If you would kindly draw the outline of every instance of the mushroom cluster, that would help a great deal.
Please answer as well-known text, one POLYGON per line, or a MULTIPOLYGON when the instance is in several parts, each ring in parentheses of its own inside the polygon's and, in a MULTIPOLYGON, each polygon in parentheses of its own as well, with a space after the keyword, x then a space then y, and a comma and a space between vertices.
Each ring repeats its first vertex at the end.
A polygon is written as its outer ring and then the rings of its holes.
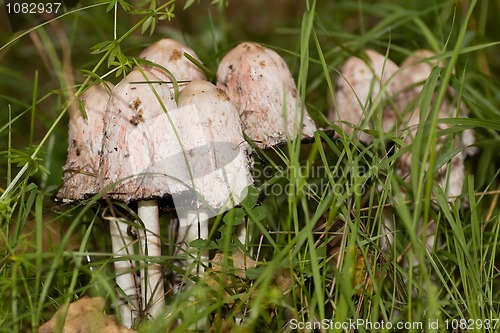
MULTIPOLYGON (((417 50, 403 61, 400 67, 386 57, 372 50, 366 50, 366 59, 350 57, 341 68, 334 97, 334 102, 329 112, 329 119, 343 129, 344 133, 351 135, 359 135, 359 139, 369 144, 373 139, 367 130, 379 129, 386 133, 394 133, 402 138, 402 143, 407 146, 411 146, 422 121, 426 121, 428 114, 421 114, 421 94, 424 84, 436 66, 444 66, 442 62, 437 62, 437 55, 428 50, 417 50), (353 129, 362 129, 359 133, 353 129), (378 128, 375 122, 379 121, 378 128)), ((442 155, 453 152, 449 161, 436 171, 435 178, 451 203, 461 196, 465 175, 464 160, 466 156, 476 153, 476 148, 471 146, 475 140, 473 134, 469 129, 458 134, 442 135, 437 137, 436 154, 442 155)), ((468 116, 468 110, 463 102, 458 104, 454 97, 454 91, 450 88, 438 111, 437 119, 442 119, 468 116)), ((395 172, 409 183, 410 181, 412 154, 409 150, 397 158, 395 172)), ((394 222, 392 214, 385 212, 382 230, 387 237, 388 243, 393 243, 394 222)), ((425 230, 427 247, 432 248, 435 241, 432 230, 425 230)), ((451 125, 438 121, 436 130, 444 132, 451 125)), ((432 96, 431 105, 436 104, 436 96, 432 96)), ((429 165, 422 166, 427 170, 429 165)), ((386 248, 387 243, 381 245, 386 248)))
MULTIPOLYGON (((420 103, 418 99, 425 82, 430 75, 434 67, 438 66, 442 67, 445 63, 436 61, 436 54, 431 51, 423 49, 416 51, 404 60, 396 77, 399 81, 401 91, 394 99, 393 108, 387 108, 383 120, 385 128, 396 126, 401 130, 408 129, 404 136, 404 142, 408 145, 412 144, 421 120, 426 118, 421 113, 420 103), (402 123, 398 125, 396 120, 398 111, 403 112, 402 123)), ((471 130, 466 130, 457 135, 437 137, 436 153, 443 153, 457 148, 459 152, 450 159, 449 175, 447 175, 447 164, 443 165, 436 174, 439 185, 447 193, 449 200, 453 201, 461 195, 465 175, 464 162, 465 156, 476 154, 477 148, 470 146, 476 141, 471 130)), ((456 106, 455 92, 449 87, 447 95, 440 106, 438 113, 438 119, 442 119, 459 117, 463 118, 468 116, 469 111, 463 102, 456 106)), ((412 154, 408 152, 400 157, 397 162, 396 170, 403 177, 407 177, 410 172, 412 154)), ((442 131, 450 128, 450 124, 438 123, 437 130, 442 131)), ((437 96, 433 96, 433 104, 437 96)))
POLYGON ((223 59, 217 73, 217 86, 207 81, 203 72, 185 56, 200 61, 193 50, 175 40, 164 39, 143 50, 139 57, 143 59, 138 66, 114 87, 110 83, 93 86, 80 96, 87 115, 86 120, 79 111, 70 113, 68 159, 64 168, 63 185, 56 196, 58 200, 68 203, 81 201, 99 193, 113 201, 137 205, 137 211, 132 222, 113 218, 110 224, 116 277, 121 303, 120 308, 122 324, 130 328, 140 313, 157 318, 164 310, 163 269, 158 259, 161 255, 161 247, 158 199, 169 198, 174 202, 179 220, 178 236, 179 248, 186 253, 188 272, 201 273, 208 257, 206 252, 199 253, 188 247, 193 240, 208 238, 208 220, 241 202, 253 181, 251 173, 250 145, 245 141, 244 134, 258 146, 265 149, 295 138, 311 137, 317 129, 301 102, 294 81, 285 61, 275 52, 254 43, 241 43, 223 59), (139 263, 131 260, 135 241, 128 231, 129 226, 135 223, 142 225, 138 229, 139 248, 144 261, 139 263), (136 275, 137 267, 141 268, 140 276, 136 275))
MULTIPOLYGON (((348 135, 357 135, 361 141, 367 143, 371 142, 372 138, 368 130, 377 130, 374 122, 379 121, 381 130, 386 133, 394 132, 403 137, 403 142, 408 145, 412 144, 421 120, 428 118, 421 114, 419 96, 425 82, 430 75, 433 67, 443 65, 436 61, 436 55, 428 50, 417 50, 404 61, 400 67, 385 56, 371 50, 367 50, 365 59, 350 56, 341 68, 333 101, 328 118, 348 135)), ((439 154, 454 149, 461 150, 450 160, 450 171, 447 177, 447 165, 443 166, 437 173, 438 182, 452 201, 461 194, 464 177, 464 168, 463 161, 466 155, 475 153, 475 148, 469 146, 474 143, 474 136, 470 130, 466 130, 458 136, 451 138, 451 144, 446 136, 439 137, 436 150, 439 154)), ((469 112, 463 102, 457 107, 453 99, 454 93, 450 88, 447 96, 440 107, 438 117, 440 119, 459 117, 467 117, 469 112)), ((398 158, 396 169, 399 175, 409 180, 411 157, 411 152, 407 152, 398 158)), ((445 130, 449 125, 439 122, 438 130, 445 130)))

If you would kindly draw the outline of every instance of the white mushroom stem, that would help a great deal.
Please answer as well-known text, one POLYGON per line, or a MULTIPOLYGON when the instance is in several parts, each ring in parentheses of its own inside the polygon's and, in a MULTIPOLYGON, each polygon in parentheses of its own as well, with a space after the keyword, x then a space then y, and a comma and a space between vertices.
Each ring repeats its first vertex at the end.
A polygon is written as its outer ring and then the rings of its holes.
MULTIPOLYGON (((248 245, 247 238, 247 226, 246 224, 242 224, 236 228, 236 235, 241 244, 248 245)), ((248 248, 246 249, 251 251, 250 253, 252 253, 252 249, 247 247, 248 248)))
POLYGON ((99 173, 103 180, 103 187, 114 186, 108 194, 112 199, 127 203, 134 201, 139 202, 138 216, 144 226, 139 232, 141 255, 145 255, 141 267, 145 266, 141 273, 141 290, 139 307, 142 315, 154 318, 163 306, 164 293, 160 265, 152 264, 148 258, 155 260, 160 256, 160 248, 158 210, 156 200, 148 201, 152 198, 161 198, 169 195, 167 177, 157 176, 167 173, 158 157, 165 158, 169 155, 161 156, 165 121, 164 116, 164 109, 171 110, 177 108, 173 96, 166 84, 153 84, 148 82, 159 82, 158 78, 146 70, 136 69, 130 73, 115 87, 107 105, 104 121, 103 137, 99 173))
MULTIPOLYGON (((195 211, 189 211, 183 212, 182 216, 179 216, 179 224, 177 242, 180 243, 180 249, 185 256, 186 273, 190 273, 194 276, 200 276, 205 270, 205 266, 208 262, 209 255, 208 250, 190 247, 189 244, 193 241, 199 239, 208 239, 209 231, 209 215, 208 213, 200 209, 195 211)), ((205 317, 198 320, 196 322, 189 326, 189 330, 194 331, 201 330, 205 331, 209 327, 208 318, 205 317)), ((191 279, 187 279, 185 286, 189 287, 194 286, 195 282, 191 279)), ((199 312, 203 310, 204 306, 196 306, 194 311, 199 312)), ((194 297, 191 297, 192 302, 196 302, 194 297)))
MULTIPOLYGON (((184 168, 184 172, 176 180, 179 184, 172 184, 172 188, 181 188, 173 197, 179 217, 178 241, 180 248, 186 255, 186 275, 201 275, 208 258, 208 249, 201 247, 189 247, 195 239, 208 239, 209 232, 208 225, 210 217, 217 215, 216 212, 227 210, 241 202, 241 194, 246 193, 245 189, 252 184, 250 169, 251 164, 242 132, 238 111, 224 92, 207 81, 193 80, 179 93, 178 104, 179 114, 189 121, 184 126, 181 120, 177 124, 180 133, 185 134, 181 137, 182 147, 185 154, 177 169, 184 168)), ((196 313, 203 312, 203 295, 191 295, 195 303, 191 310, 187 309, 184 315, 188 319, 192 310, 196 313)), ((190 328, 204 331, 209 329, 208 317, 199 317, 190 328)), ((186 281, 188 287, 194 284, 194 280, 186 281)))
POLYGON ((115 258, 114 265, 116 278, 116 282, 121 292, 119 292, 120 306, 119 304, 122 324, 126 327, 131 327, 139 312, 137 303, 138 289, 138 285, 135 274, 134 265, 130 258, 134 254, 133 245, 134 240, 128 235, 127 230, 128 224, 122 221, 111 221, 110 226, 110 232, 112 244, 112 248, 115 258))
POLYGON ((208 239, 209 229, 208 225, 209 223, 209 215, 201 209, 196 211, 188 211, 184 212, 183 216, 179 216, 179 224, 177 242, 180 243, 180 250, 186 254, 186 269, 191 268, 191 273, 197 275, 204 272, 204 266, 202 266, 208 262, 208 251, 206 250, 193 249, 188 245, 193 241, 199 239, 208 239), (197 260, 198 264, 193 265, 197 260))
POLYGON ((139 238, 141 251, 144 258, 144 266, 141 275, 141 295, 144 307, 153 318, 157 318, 164 307, 164 289, 162 269, 161 265, 149 262, 148 258, 159 258, 161 255, 161 246, 158 205, 157 200, 145 200, 138 202, 138 215, 143 223, 144 228, 139 234, 139 238))

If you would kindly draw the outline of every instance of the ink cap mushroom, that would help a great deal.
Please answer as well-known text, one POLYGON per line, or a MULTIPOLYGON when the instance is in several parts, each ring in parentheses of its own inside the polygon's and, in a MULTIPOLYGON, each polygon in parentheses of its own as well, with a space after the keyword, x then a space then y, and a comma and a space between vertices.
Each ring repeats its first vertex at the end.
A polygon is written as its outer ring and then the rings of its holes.
MULTIPOLYGON (((170 187, 177 209, 179 224, 177 238, 181 249, 187 251, 187 244, 200 237, 206 239, 207 228, 202 228, 202 234, 196 231, 199 223, 208 223, 207 214, 213 216, 213 210, 209 213, 205 209, 202 213, 198 208, 192 209, 198 200, 191 198, 193 202, 187 204, 181 202, 180 198, 190 197, 186 193, 191 192, 183 185, 189 184, 195 187, 204 179, 210 178, 211 166, 209 156, 200 155, 208 146, 196 147, 202 143, 207 143, 203 131, 209 131, 200 121, 207 121, 199 117, 199 113, 185 104, 187 100, 196 104, 196 90, 192 87, 200 87, 200 82, 190 85, 192 81, 206 80, 206 78, 202 70, 187 57, 189 56, 196 62, 201 62, 195 51, 183 44, 172 39, 163 39, 148 47, 140 53, 139 57, 144 58, 161 66, 161 68, 153 66, 145 66, 165 82, 172 82, 173 77, 179 85, 179 92, 189 85, 193 96, 184 94, 179 99, 179 103, 185 110, 171 114, 172 120, 177 129, 175 133, 171 131, 171 136, 178 138, 179 142, 190 154, 183 157, 180 151, 175 152, 175 143, 165 151, 171 151, 171 165, 175 164, 176 173, 171 175, 171 179, 182 180, 183 184, 172 180, 170 187), (194 180, 189 178, 189 173, 186 167, 192 167, 195 175, 202 175, 207 172, 202 178, 194 180), (197 210, 201 215, 201 222, 198 221, 197 210), (195 160, 201 156, 201 163, 195 160), (187 160, 191 166, 184 165, 187 160), (202 130, 197 134, 195 129, 202 130), (182 206, 190 208, 183 210, 182 206), (181 156, 177 162, 174 161, 181 156)), ((207 186, 202 191, 202 196, 206 196, 208 204, 214 206, 213 198, 216 193, 221 194, 225 191, 213 191, 213 187, 207 186)), ((212 117, 212 113, 204 111, 208 108, 204 105, 200 110, 202 118, 207 116, 212 117)), ((223 105, 219 117, 224 117, 227 108, 223 105)), ((219 149, 230 142, 216 142, 219 149)), ((222 134, 228 134, 227 129, 219 128, 222 134)), ((217 156, 219 163, 225 157, 217 156)), ((208 92, 205 84, 203 92, 208 92)), ((219 183, 219 190, 224 187, 219 183)), ((216 204, 217 209, 221 209, 220 205, 216 204)), ((214 101, 207 100, 208 105, 214 101)), ((169 85, 173 91, 174 85, 169 85)), ((208 90, 213 89, 208 85, 208 90)), ((202 267, 197 267, 199 272, 202 267)), ((207 119, 211 123, 213 119, 207 119)), ((213 125, 218 122, 214 120, 213 125)), ((239 129, 239 119, 237 118, 239 129)))
MULTIPOLYGON (((174 287, 175 292, 179 287, 190 288, 194 283, 194 278, 202 275, 208 263, 208 251, 204 244, 203 240, 208 240, 209 232, 209 219, 222 213, 240 203, 247 193, 247 188, 254 183, 250 171, 249 147, 244 139, 238 112, 225 93, 207 81, 193 80, 179 94, 177 110, 168 113, 173 125, 166 137, 175 138, 161 149, 168 157, 170 182, 169 186, 176 209, 179 222, 177 237, 178 248, 175 254, 183 255, 179 266, 185 270, 185 283, 174 287), (193 242, 197 240, 202 240, 194 246, 193 242)), ((208 327, 207 316, 193 323, 190 329, 199 330, 208 327)), ((199 312, 204 308, 203 301, 193 296, 194 311, 199 312)), ((245 242, 246 238, 244 232, 238 235, 241 242, 245 242)))
MULTIPOLYGON (((104 123, 104 132, 100 168, 103 184, 108 190, 107 197, 126 204, 137 203, 137 215, 143 226, 139 231, 139 240, 142 253, 145 257, 144 269, 141 275, 141 294, 132 315, 132 322, 138 313, 146 312, 149 316, 156 317, 164 310, 164 296, 162 267, 154 260, 161 256, 161 250, 158 199, 171 197, 165 164, 159 163, 164 157, 161 152, 163 146, 168 139, 165 135, 168 123, 166 112, 177 108, 173 95, 168 86, 146 69, 136 68, 117 84, 108 103, 104 123)), ((123 235, 127 233, 127 224, 121 223, 118 227, 123 235)), ((133 253, 133 243, 131 243, 126 252, 133 253)), ((122 290, 132 290, 133 286, 123 286, 122 290)))
MULTIPOLYGON (((107 104, 115 85, 108 82, 103 82, 98 85, 92 86, 80 96, 81 106, 85 109, 86 118, 75 108, 69 108, 68 151, 68 155, 63 174, 63 185, 56 195, 56 200, 67 203, 73 203, 88 199, 101 191, 101 180, 99 176, 105 113, 107 104)), ((130 261, 126 258, 133 253, 133 248, 126 245, 134 242, 127 234, 127 225, 116 221, 110 221, 110 232, 114 257, 114 265, 116 280, 119 289, 117 293, 127 295, 123 297, 119 297, 120 301, 119 310, 123 325, 131 328, 133 317, 133 313, 136 309, 136 278, 130 261)))
MULTIPOLYGON (((401 70, 397 75, 397 80, 400 84, 399 90, 394 97, 394 107, 387 109, 391 112, 384 113, 384 127, 388 129, 395 128, 398 136, 402 137, 404 145, 408 146, 412 145, 423 120, 427 118, 425 114, 421 114, 420 94, 426 81, 430 76, 434 68, 438 66, 442 67, 446 65, 433 51, 421 49, 410 54, 401 64, 401 70)), ((444 155, 456 151, 447 162, 435 171, 434 175, 438 185, 447 196, 449 202, 456 202, 461 195, 465 176, 465 168, 464 163, 466 156, 476 153, 476 148, 470 146, 475 140, 472 130, 466 130, 461 133, 454 133, 438 136, 434 148, 437 155, 444 155)), ((437 118, 442 119, 460 117, 467 117, 469 111, 463 102, 458 105, 453 91, 450 87, 438 111, 437 118)), ((410 150, 398 157, 395 167, 396 173, 406 181, 410 182, 413 155, 410 150)), ((388 230, 388 243, 393 243, 392 231, 395 225, 392 215, 385 211, 384 216, 385 223, 384 230, 388 230)), ((426 245, 429 249, 433 248, 436 241, 435 236, 435 225, 433 224, 421 231, 427 233, 426 245)), ((435 130, 444 132, 452 126, 448 123, 438 122, 435 130)), ((433 96, 429 108, 436 104, 436 96, 433 96)), ((420 263, 415 258, 414 265, 420 263)), ((422 166, 427 170, 429 165, 422 166)))
MULTIPOLYGON (((422 91, 424 83, 429 77, 434 67, 445 65, 443 61, 438 59, 436 54, 430 50, 420 49, 409 55, 401 64, 401 70, 398 74, 401 90, 405 93, 399 93, 395 98, 395 109, 404 114, 398 116, 404 121, 399 127, 407 129, 404 141, 407 145, 412 143, 422 117, 419 96, 422 91)), ((437 172, 436 176, 441 188, 447 192, 450 201, 454 201, 461 194, 465 175, 464 160, 467 155, 472 155, 477 151, 475 147, 470 147, 475 141, 472 130, 466 130, 456 135, 441 136, 437 138, 436 152, 441 153, 455 149, 461 150, 450 159, 449 166, 449 175, 447 175, 448 164, 444 164, 437 172)), ((437 117, 441 119, 461 117, 467 117, 469 112, 463 101, 457 106, 454 92, 450 87, 439 109, 437 117)), ((409 174, 411 163, 411 153, 409 152, 400 157, 397 162, 396 170, 402 177, 409 174)), ((450 124, 439 122, 436 129, 442 131, 450 128, 450 124)), ((434 95, 431 105, 437 101, 434 95)), ((383 119, 385 123, 392 121, 389 119, 383 119)))
POLYGON ((236 107, 240 116, 244 133, 261 149, 265 149, 282 144, 292 139, 312 137, 317 128, 298 95, 296 86, 291 73, 285 61, 274 51, 253 42, 245 42, 238 45, 227 53, 219 64, 217 72, 217 86, 225 92, 236 107))
MULTIPOLYGON (((208 238, 208 219, 239 204, 246 194, 247 188, 253 185, 251 170, 252 163, 249 157, 250 148, 244 138, 238 112, 224 91, 207 81, 201 80, 193 80, 180 92, 178 105, 179 109, 189 111, 198 116, 200 126, 196 127, 202 140, 198 139, 196 144, 187 144, 186 146, 196 148, 188 150, 188 161, 194 173, 192 181, 186 179, 185 183, 197 193, 191 196, 188 205, 180 217, 180 227, 179 238, 187 244, 191 241, 200 237, 208 238)), ((186 138, 186 143, 193 139, 186 138)), ((176 203, 176 207, 183 206, 180 204, 176 203)), ((190 115, 191 119, 196 118, 190 115)))
MULTIPOLYGON (((438 55, 432 51, 425 49, 420 49, 415 51, 405 59, 401 65, 401 70, 400 74, 403 79, 402 86, 411 87, 411 97, 415 98, 422 90, 424 82, 428 79, 433 68, 437 66, 444 67, 445 65, 444 61, 438 58, 438 55)), ((440 114, 450 117, 457 117, 464 118, 468 117, 470 112, 465 103, 462 100, 457 108, 458 103, 454 89, 449 87, 445 98, 441 107, 440 114)), ((476 154, 478 151, 477 147, 472 146, 475 142, 473 130, 467 129, 461 133, 461 140, 465 148, 465 154, 469 156, 476 154)))
POLYGON ((393 104, 386 107, 383 114, 383 127, 387 133, 393 129, 398 130, 407 125, 408 120, 412 118, 412 114, 419 106, 415 104, 418 96, 421 92, 424 84, 429 77, 433 68, 437 66, 444 66, 443 61, 435 59, 436 54, 429 50, 421 49, 413 52, 401 63, 400 70, 396 75, 395 79, 398 83, 397 89, 393 92, 393 104))
POLYGON ((328 117, 331 122, 341 128, 348 135, 356 135, 363 143, 370 143, 373 137, 365 131, 373 128, 373 119, 369 119, 373 109, 378 107, 396 91, 399 84, 394 78, 399 69, 395 63, 384 55, 370 49, 365 51, 366 58, 361 58, 353 56, 349 57, 339 69, 340 75, 336 81, 336 89, 334 93, 334 97, 329 110, 328 117))

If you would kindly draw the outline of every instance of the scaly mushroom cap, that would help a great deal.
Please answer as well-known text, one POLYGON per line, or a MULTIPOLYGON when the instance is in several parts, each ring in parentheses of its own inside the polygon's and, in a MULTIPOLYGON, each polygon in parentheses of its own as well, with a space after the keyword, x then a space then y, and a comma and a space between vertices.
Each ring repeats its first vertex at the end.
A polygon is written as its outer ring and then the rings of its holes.
POLYGON ((436 59, 429 59, 436 56, 435 52, 425 49, 421 49, 414 52, 405 59, 401 64, 401 70, 399 74, 404 82, 401 83, 404 85, 400 88, 406 88, 413 85, 413 89, 417 94, 421 92, 423 87, 423 83, 427 80, 435 66, 444 66, 443 62, 436 59))
MULTIPOLYGON (((396 76, 397 81, 399 84, 398 91, 395 93, 394 104, 400 113, 421 93, 424 83, 429 77, 434 67, 439 66, 446 66, 442 60, 434 59, 437 55, 432 51, 425 49, 420 49, 408 56, 401 65, 401 69, 396 76)), ((447 96, 441 107, 440 112, 451 117, 457 116, 457 111, 454 106, 453 99, 455 94, 452 88, 449 87, 447 96)), ((469 112, 464 103, 461 103, 460 109, 458 115, 463 117, 467 117, 469 112)), ((405 115, 408 120, 412 115, 405 115)))
POLYGON ((261 148, 266 148, 283 143, 298 136, 302 138, 312 136, 316 130, 316 126, 298 97, 296 85, 285 61, 275 52, 256 43, 246 42, 240 44, 226 54, 219 65, 217 73, 217 86, 224 90, 238 110, 242 123, 243 131, 261 148), (302 127, 300 125, 302 113, 303 114, 302 127))
MULTIPOLYGON (((372 126, 365 119, 372 103, 378 98, 380 93, 382 101, 389 97, 396 91, 399 84, 394 78, 399 68, 396 64, 389 59, 373 50, 364 51, 368 58, 368 62, 362 59, 355 57, 349 57, 340 70, 341 75, 337 80, 336 90, 334 96, 334 100, 330 108, 328 118, 334 123, 343 128, 346 133, 351 134, 354 132, 353 126, 358 127, 365 123, 362 129, 368 129, 372 126)), ((360 133, 359 139, 367 143, 371 142, 371 137, 365 133, 360 133)))
POLYGON ((99 85, 90 87, 79 97, 86 112, 87 118, 85 120, 79 109, 70 110, 70 115, 68 139, 68 154, 63 173, 63 185, 56 195, 56 199, 65 202, 69 202, 84 200, 98 193, 100 189, 98 182, 99 159, 102 143, 103 121, 107 103, 110 96, 110 91, 114 86, 109 83, 102 83, 99 85))
MULTIPOLYGON (((395 98, 394 104, 399 112, 404 113, 399 117, 404 120, 398 127, 400 129, 408 129, 403 139, 406 144, 412 144, 417 131, 420 119, 420 105, 411 102, 421 93, 424 81, 427 80, 435 66, 443 66, 442 62, 435 60, 426 61, 427 58, 431 58, 437 55, 429 50, 417 50, 402 63, 402 70, 398 74, 401 84, 400 90, 404 93, 399 93, 395 98)), ((436 178, 442 189, 448 188, 448 196, 455 197, 461 195, 465 174, 464 161, 465 155, 473 150, 465 148, 464 151, 458 153, 450 160, 449 171, 449 179, 447 176, 447 163, 436 172, 436 178)), ((438 154, 444 154, 452 149, 462 148, 474 142, 474 138, 473 134, 470 130, 466 130, 459 136, 442 136, 437 138, 437 144, 435 148, 438 154)), ((439 119, 451 118, 459 116, 466 117, 469 112, 462 102, 461 107, 457 115, 456 103, 453 102, 454 94, 453 90, 449 90, 447 95, 440 108, 438 115, 439 119)), ((410 172, 412 154, 409 152, 399 158, 396 165, 396 172, 405 178, 410 172)), ((445 130, 451 127, 449 124, 439 123, 436 130, 445 130)), ((454 198, 449 198, 452 202, 454 198)), ((383 120, 387 123, 387 119, 383 120)))
MULTIPOLYGON (((140 58, 143 58, 155 63, 167 69, 175 78, 178 81, 204 80, 206 78, 202 70, 200 69, 184 56, 184 52, 201 62, 196 54, 192 49, 181 43, 171 39, 163 39, 159 41, 143 50, 139 55, 140 58)), ((168 82, 172 82, 172 78, 164 71, 160 68, 152 66, 147 66, 146 68, 162 80, 168 82)), ((184 87, 186 83, 179 85, 180 90, 184 87)))
POLYGON ((170 194, 166 165, 162 162, 166 157, 163 152, 164 146, 169 144, 169 124, 166 112, 177 108, 173 95, 165 83, 156 83, 160 80, 147 70, 135 69, 117 84, 107 105, 107 110, 104 120, 104 133, 100 164, 104 186, 117 185, 108 192, 112 198, 125 202, 161 198, 170 194))
MULTIPOLYGON (((395 104, 398 110, 404 110, 410 101, 414 100, 422 90, 425 80, 427 80, 435 66, 446 66, 442 60, 430 59, 437 56, 434 52, 425 49, 421 49, 416 51, 405 59, 401 66, 401 72, 397 74, 401 79, 401 89, 406 91, 395 98, 395 104)), ((440 118, 468 117, 469 111, 464 102, 460 103, 460 108, 457 113, 456 103, 457 104, 455 91, 450 87, 448 93, 441 106, 440 111, 440 118)), ((465 130, 461 136, 462 145, 466 147, 465 151, 467 155, 472 155, 478 152, 476 147, 467 147, 475 143, 475 138, 472 130, 465 130)))
POLYGON ((250 171, 251 161, 248 154, 249 148, 243 137, 241 123, 236 109, 225 92, 208 82, 201 80, 194 80, 186 86, 179 96, 178 107, 181 112, 186 108, 196 112, 199 118, 200 128, 203 132, 202 137, 206 139, 206 144, 193 150, 188 150, 188 157, 192 170, 196 170, 193 185, 196 190, 213 209, 219 209, 223 207, 230 207, 240 202, 244 195, 244 190, 254 183, 250 171))

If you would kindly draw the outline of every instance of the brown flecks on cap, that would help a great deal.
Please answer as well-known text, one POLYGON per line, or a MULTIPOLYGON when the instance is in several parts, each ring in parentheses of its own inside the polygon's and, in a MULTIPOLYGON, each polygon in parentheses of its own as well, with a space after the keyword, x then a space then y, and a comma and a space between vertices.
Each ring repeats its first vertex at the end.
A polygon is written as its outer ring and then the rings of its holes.
POLYGON ((132 101, 131 106, 134 110, 138 110, 140 106, 142 103, 140 99, 141 98, 136 98, 136 99, 132 101))
POLYGON ((144 113, 142 109, 139 109, 136 115, 135 115, 130 119, 130 123, 136 126, 140 123, 144 121, 143 114, 144 113))
POLYGON ((225 91, 219 88, 217 88, 217 97, 224 101, 230 101, 230 99, 226 93, 225 92, 225 91))
POLYGON ((178 49, 174 49, 176 50, 173 50, 169 59, 171 61, 176 61, 183 57, 183 52, 178 49))

